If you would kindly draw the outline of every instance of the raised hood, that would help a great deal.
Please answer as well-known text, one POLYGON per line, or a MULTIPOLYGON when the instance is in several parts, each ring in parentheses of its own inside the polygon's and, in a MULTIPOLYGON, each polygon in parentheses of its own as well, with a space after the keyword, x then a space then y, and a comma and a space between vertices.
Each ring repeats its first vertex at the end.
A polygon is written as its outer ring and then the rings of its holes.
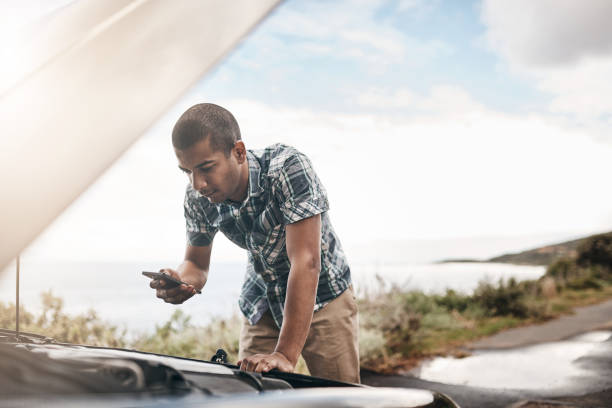
POLYGON ((62 8, 11 40, 15 46, 4 50, 0 79, 0 185, 3 191, 0 206, 0 269, 4 267, 90 185, 182 94, 230 50, 277 4, 280 0, 182 0, 178 2, 158 0, 81 0, 62 8))

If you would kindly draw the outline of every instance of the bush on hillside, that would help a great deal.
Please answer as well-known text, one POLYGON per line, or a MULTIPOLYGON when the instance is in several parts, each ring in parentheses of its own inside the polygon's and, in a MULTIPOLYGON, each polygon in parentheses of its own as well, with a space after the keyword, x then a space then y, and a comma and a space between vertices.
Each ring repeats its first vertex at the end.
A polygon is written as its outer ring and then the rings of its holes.
POLYGON ((578 254, 575 259, 565 258, 559 260, 548 267, 546 275, 552 277, 560 290, 566 288, 578 290, 581 289, 601 289, 612 282, 612 233, 607 233, 594 236, 587 239, 578 247, 578 254))
POLYGON ((563 287, 567 281, 574 279, 580 276, 581 272, 579 267, 574 259, 566 258, 562 258, 555 262, 550 265, 547 269, 546 276, 552 277, 559 285, 560 283, 563 287))
POLYGON ((577 263, 582 266, 597 265, 602 266, 608 269, 612 267, 612 233, 607 233, 594 236, 589 238, 583 243, 582 243, 578 249, 577 263))

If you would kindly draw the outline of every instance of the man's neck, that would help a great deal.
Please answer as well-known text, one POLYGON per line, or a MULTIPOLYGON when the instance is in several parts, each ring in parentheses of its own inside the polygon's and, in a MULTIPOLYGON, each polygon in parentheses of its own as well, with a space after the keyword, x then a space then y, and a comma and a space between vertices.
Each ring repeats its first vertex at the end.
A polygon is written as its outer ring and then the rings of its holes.
POLYGON ((239 187, 235 195, 229 198, 232 202, 243 202, 246 198, 248 194, 250 173, 249 171, 248 156, 242 165, 240 171, 240 176, 239 187))

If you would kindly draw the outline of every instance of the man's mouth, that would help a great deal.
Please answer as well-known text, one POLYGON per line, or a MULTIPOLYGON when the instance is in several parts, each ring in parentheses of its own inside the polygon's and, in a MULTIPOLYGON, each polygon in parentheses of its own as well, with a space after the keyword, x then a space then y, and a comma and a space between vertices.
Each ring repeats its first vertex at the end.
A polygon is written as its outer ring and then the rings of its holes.
POLYGON ((213 191, 209 192, 200 192, 200 194, 208 198, 212 196, 216 191, 213 191))

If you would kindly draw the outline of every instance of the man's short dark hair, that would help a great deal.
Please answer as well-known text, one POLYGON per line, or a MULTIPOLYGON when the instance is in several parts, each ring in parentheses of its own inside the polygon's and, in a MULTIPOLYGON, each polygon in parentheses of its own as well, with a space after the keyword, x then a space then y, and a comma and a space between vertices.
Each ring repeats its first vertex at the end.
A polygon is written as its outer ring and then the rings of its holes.
POLYGON ((174 126, 172 133, 172 142, 174 147, 179 150, 184 150, 189 148, 200 141, 209 138, 211 148, 217 151, 222 150, 228 157, 236 141, 241 140, 240 130, 237 122, 233 115, 227 110, 220 106, 209 103, 201 103, 193 106, 183 113, 174 126))

